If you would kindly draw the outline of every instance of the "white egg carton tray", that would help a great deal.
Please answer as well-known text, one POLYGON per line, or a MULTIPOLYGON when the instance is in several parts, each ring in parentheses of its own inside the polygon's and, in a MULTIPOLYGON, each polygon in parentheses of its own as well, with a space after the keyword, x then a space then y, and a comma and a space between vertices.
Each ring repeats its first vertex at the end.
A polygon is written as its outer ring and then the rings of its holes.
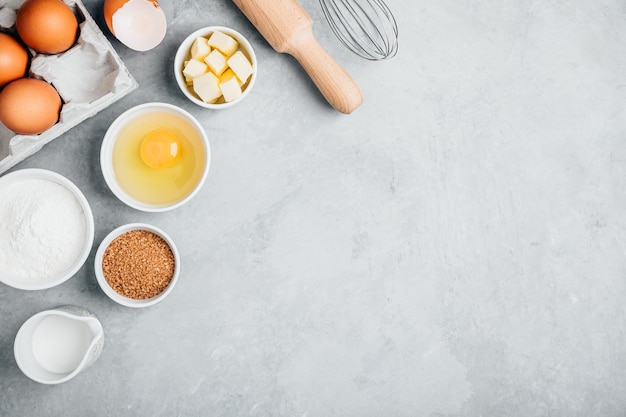
MULTIPOLYGON (((37 135, 17 135, 0 123, 0 175, 16 164, 40 150, 43 146, 78 124, 102 110, 132 91, 138 85, 108 40, 88 12, 81 0, 63 0, 74 12, 78 19, 80 32, 77 42, 66 52, 54 55, 39 54, 31 50, 30 77, 42 79, 52 84, 61 96, 63 103, 59 121, 47 131, 37 135)), ((17 10, 24 0, 0 0, 0 31, 15 34, 15 18, 17 10)))

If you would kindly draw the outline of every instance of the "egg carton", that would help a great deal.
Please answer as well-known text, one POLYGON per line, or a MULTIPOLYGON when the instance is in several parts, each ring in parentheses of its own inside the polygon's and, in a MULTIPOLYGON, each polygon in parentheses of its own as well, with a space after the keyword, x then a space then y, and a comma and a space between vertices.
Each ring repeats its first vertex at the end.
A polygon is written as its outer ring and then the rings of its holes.
MULTIPOLYGON (((79 23, 79 36, 76 43, 68 50, 60 54, 52 55, 38 54, 31 49, 30 77, 44 80, 53 85, 61 97, 63 102, 59 120, 54 126, 42 133, 35 135, 24 135, 16 134, 0 123, 0 175, 16 164, 40 150, 43 146, 85 120, 91 117, 137 88, 137 83, 105 36, 80 0, 63 0, 74 11, 79 23)), ((15 22, 16 12, 24 0, 0 0, 0 31, 15 34, 15 22)))

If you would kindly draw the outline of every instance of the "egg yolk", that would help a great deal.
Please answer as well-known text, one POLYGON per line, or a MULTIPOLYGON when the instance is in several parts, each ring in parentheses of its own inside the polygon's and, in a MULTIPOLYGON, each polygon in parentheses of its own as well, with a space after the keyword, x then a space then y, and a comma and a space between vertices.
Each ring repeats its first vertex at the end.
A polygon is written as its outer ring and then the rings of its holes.
POLYGON ((174 165, 181 151, 181 144, 179 139, 172 133, 164 129, 158 129, 145 136, 140 145, 140 156, 143 162, 148 166, 152 168, 158 169, 170 167, 174 165))

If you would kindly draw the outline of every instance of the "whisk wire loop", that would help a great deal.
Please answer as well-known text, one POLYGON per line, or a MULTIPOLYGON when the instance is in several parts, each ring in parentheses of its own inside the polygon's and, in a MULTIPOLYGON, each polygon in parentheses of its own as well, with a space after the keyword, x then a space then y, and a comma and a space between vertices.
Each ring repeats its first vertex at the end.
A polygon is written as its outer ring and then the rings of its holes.
POLYGON ((319 0, 323 12, 332 30, 343 45, 356 54, 368 60, 379 60, 391 58, 396 55, 398 47, 398 32, 396 20, 386 4, 381 0, 319 0))

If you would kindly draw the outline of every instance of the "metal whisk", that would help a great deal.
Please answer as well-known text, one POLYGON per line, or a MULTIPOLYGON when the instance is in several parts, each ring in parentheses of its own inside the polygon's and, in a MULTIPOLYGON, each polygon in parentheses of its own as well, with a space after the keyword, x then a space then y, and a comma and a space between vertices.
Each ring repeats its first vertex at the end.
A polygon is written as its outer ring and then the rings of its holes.
POLYGON ((331 28, 340 41, 349 49, 356 54, 368 60, 381 60, 391 58, 397 53, 398 45, 398 30, 396 21, 388 7, 382 0, 319 0, 324 14, 331 28))

